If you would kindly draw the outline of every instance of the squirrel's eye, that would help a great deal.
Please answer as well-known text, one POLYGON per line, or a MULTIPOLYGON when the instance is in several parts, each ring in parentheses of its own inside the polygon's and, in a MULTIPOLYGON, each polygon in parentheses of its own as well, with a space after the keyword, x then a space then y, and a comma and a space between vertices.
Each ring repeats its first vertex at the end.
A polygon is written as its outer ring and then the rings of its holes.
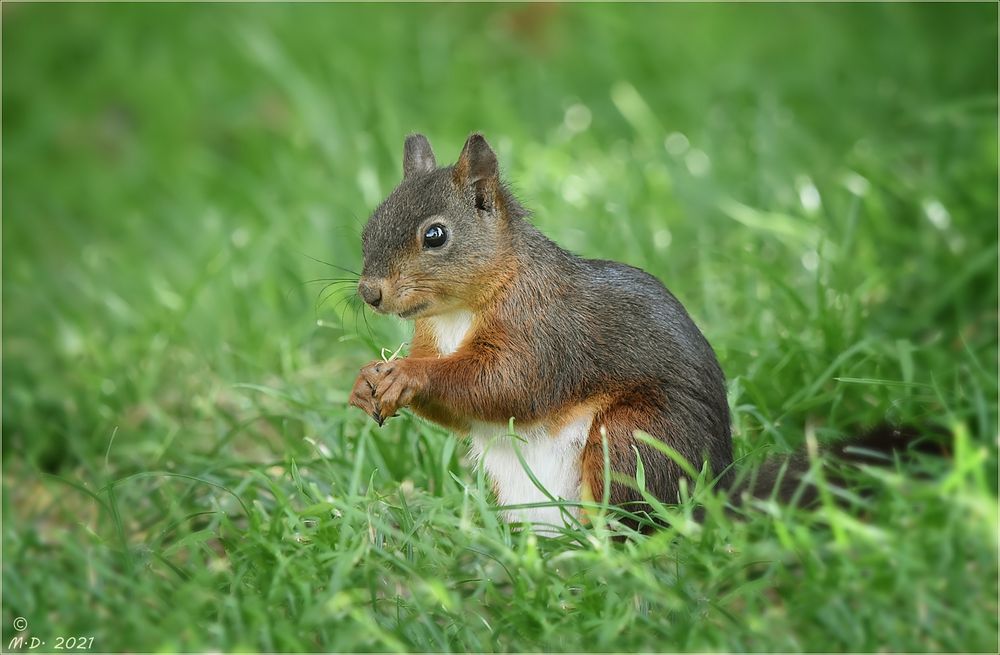
POLYGON ((427 248, 440 248, 446 243, 448 236, 447 232, 444 226, 440 224, 433 224, 425 230, 423 237, 423 245, 427 248))

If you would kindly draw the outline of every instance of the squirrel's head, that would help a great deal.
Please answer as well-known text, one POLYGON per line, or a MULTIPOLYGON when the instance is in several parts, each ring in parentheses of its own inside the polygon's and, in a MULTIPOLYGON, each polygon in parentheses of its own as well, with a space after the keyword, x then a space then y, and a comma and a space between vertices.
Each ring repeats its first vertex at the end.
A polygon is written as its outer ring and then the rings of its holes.
POLYGON ((438 168, 429 141, 422 135, 410 135, 404 144, 402 181, 376 209, 365 226, 362 237, 364 262, 358 289, 362 298, 377 311, 410 319, 438 314, 456 309, 473 308, 502 271, 510 269, 509 224, 527 214, 500 181, 496 155, 482 135, 475 132, 468 138, 457 161, 453 166, 438 168))

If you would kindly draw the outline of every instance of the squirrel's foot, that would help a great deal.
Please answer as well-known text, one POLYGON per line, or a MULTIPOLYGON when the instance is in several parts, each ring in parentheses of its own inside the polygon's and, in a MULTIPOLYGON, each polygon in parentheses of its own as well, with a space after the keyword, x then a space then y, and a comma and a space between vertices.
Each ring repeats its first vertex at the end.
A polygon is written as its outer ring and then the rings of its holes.
POLYGON ((376 365, 385 362, 373 361, 362 368, 354 384, 349 400, 350 405, 357 407, 369 415, 381 426, 384 422, 385 418, 380 412, 375 400, 376 390, 379 379, 379 375, 375 369, 376 365))
POLYGON ((423 367, 418 364, 419 360, 405 359, 383 362, 378 368, 378 373, 381 377, 376 386, 375 397, 376 409, 384 419, 396 415, 397 410, 412 403, 417 393, 425 388, 427 381, 423 367))
POLYGON ((350 403, 366 412, 381 426, 387 419, 396 415, 397 410, 410 404, 416 395, 426 385, 426 376, 421 368, 408 359, 388 361, 374 361, 362 367, 351 394, 350 403))

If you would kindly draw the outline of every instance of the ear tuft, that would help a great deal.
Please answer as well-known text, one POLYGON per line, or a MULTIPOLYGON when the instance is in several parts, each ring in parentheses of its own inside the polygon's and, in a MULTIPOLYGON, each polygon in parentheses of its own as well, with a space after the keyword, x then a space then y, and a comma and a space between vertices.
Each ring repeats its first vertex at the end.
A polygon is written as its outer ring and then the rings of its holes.
POLYGON ((407 137, 404 144, 404 151, 403 164, 404 178, 431 172, 436 169, 436 161, 430 144, 427 138, 421 134, 412 134, 407 137))
POLYGON ((467 140, 456 164, 456 181, 464 185, 472 185, 478 182, 495 180, 498 176, 498 165, 496 155, 482 134, 477 132, 470 135, 467 140))

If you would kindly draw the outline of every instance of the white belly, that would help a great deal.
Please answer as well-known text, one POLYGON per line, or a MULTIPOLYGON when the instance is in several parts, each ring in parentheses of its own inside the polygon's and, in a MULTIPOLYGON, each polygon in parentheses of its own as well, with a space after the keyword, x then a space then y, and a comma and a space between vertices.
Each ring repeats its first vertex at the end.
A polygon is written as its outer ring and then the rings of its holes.
POLYGON ((591 413, 566 424, 555 434, 547 433, 544 427, 514 428, 523 440, 508 436, 508 426, 475 422, 470 431, 472 453, 493 483, 501 505, 517 505, 538 503, 549 503, 547 507, 522 508, 505 510, 504 514, 507 521, 532 523, 537 532, 552 532, 569 521, 564 513, 577 516, 577 509, 552 506, 550 497, 575 502, 580 500, 580 460, 593 418, 591 413), (539 483, 548 491, 548 495, 536 486, 524 469, 515 449, 520 449, 524 462, 539 483))
MULTIPOLYGON (((508 436, 508 425, 474 422, 470 428, 471 452, 494 485, 500 505, 513 505, 554 502, 534 484, 519 460, 515 448, 519 448, 525 463, 536 479, 553 498, 576 502, 580 500, 580 458, 593 418, 593 413, 589 412, 565 424, 555 434, 551 434, 541 425, 527 428, 515 426, 515 431, 523 440, 508 436)), ((428 318, 439 352, 444 356, 454 353, 466 338, 474 320, 474 315, 466 310, 428 318)), ((576 515, 577 509, 551 506, 505 510, 505 518, 510 522, 532 523, 536 532, 554 532, 551 526, 560 527, 566 522, 564 511, 576 515)))

